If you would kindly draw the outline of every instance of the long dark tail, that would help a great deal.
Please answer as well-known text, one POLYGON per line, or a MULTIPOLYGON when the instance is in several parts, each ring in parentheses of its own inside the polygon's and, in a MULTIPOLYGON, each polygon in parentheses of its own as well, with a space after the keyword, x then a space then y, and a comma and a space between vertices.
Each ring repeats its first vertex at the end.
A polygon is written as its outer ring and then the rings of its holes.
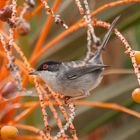
POLYGON ((99 47, 99 48, 95 53, 95 54, 96 57, 100 56, 100 55, 102 51, 106 46, 108 42, 111 35, 112 31, 113 30, 115 25, 116 25, 117 22, 120 17, 121 16, 117 16, 113 21, 108 31, 105 35, 101 44, 99 47))

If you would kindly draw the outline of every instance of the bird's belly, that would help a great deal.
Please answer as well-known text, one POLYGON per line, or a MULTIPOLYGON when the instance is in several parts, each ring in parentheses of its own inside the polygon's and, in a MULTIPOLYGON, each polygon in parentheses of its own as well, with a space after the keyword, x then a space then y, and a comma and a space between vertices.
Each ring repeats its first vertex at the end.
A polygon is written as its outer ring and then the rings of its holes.
POLYGON ((54 89, 54 91, 60 94, 62 94, 66 96, 70 96, 74 97, 78 96, 82 96, 86 94, 90 91, 98 86, 102 79, 102 77, 97 76, 99 75, 95 76, 95 75, 91 73, 92 74, 85 75, 76 79, 72 80, 64 80, 60 82, 61 81, 58 81, 54 89))
POLYGON ((51 88, 55 91, 54 92, 61 94, 65 96, 70 96, 74 97, 75 96, 79 96, 83 95, 83 91, 80 87, 80 86, 76 84, 77 85, 70 84, 72 85, 67 85, 66 83, 64 84, 57 84, 57 86, 51 88))

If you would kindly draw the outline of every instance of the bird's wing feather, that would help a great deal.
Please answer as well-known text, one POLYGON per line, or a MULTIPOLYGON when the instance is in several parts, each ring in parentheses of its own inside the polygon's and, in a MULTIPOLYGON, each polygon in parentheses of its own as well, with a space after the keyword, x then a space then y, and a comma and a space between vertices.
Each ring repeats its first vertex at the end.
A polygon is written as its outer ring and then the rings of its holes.
POLYGON ((102 64, 98 64, 96 65, 90 65, 86 67, 85 66, 77 67, 71 69, 65 72, 64 75, 67 79, 72 80, 77 79, 77 78, 82 76, 88 73, 90 73, 96 70, 102 69, 103 68, 107 66, 102 64))

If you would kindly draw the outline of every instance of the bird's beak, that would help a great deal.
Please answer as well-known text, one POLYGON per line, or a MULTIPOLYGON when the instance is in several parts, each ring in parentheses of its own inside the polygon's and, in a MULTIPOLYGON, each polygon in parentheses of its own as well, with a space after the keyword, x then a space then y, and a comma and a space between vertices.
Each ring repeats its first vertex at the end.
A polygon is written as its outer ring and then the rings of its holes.
POLYGON ((36 71, 33 71, 29 72, 29 75, 38 75, 38 72, 36 71))

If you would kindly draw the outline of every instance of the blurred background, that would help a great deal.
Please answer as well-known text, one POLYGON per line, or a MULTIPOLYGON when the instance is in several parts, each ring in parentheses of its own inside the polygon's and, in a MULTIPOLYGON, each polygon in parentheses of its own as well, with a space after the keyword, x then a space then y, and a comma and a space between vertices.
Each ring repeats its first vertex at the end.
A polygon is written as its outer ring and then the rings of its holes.
MULTIPOLYGON (((130 58, 124 53, 125 49, 121 42, 113 34, 108 44, 106 49, 103 53, 104 63, 110 66, 105 72, 105 75, 103 80, 99 87, 92 91, 92 94, 89 98, 83 99, 89 101, 104 102, 115 103, 132 109, 140 112, 140 105, 133 102, 131 95, 132 92, 138 85, 136 77, 133 73, 133 70, 130 58), (123 74, 120 72, 124 72, 123 74)), ((130 115, 109 109, 97 108, 81 106, 76 106, 76 117, 74 121, 78 136, 82 140, 133 140, 139 140, 140 126, 140 120, 130 115)), ((96 15, 97 20, 107 21, 107 22, 111 23, 116 16, 121 15, 120 19, 117 24, 118 29, 128 41, 133 49, 139 50, 140 46, 140 3, 132 3, 110 8, 96 15)), ((41 61, 48 60, 67 61, 76 60, 84 58, 87 50, 86 45, 87 42, 86 37, 86 28, 82 28, 77 31, 73 32, 51 48, 42 56, 38 59, 36 64, 38 65, 41 61)), ((45 10, 43 9, 35 16, 29 21, 31 25, 31 31, 28 35, 23 37, 19 37, 17 42, 25 54, 27 58, 30 58, 35 45, 41 33, 42 28, 45 22, 48 17, 45 13, 45 10)), ((72 25, 82 18, 75 4, 74 0, 66 0, 61 3, 57 11, 68 25, 68 27, 72 25)), ((40 109, 38 109, 29 116, 23 121, 29 124, 42 128, 43 126, 43 121, 40 109)), ((64 31, 63 27, 57 25, 53 22, 48 35, 45 40, 44 45, 48 43, 64 31)), ((89 4, 92 11, 108 3, 115 1, 116 0, 89 0, 89 4)), ((107 30, 100 27, 95 27, 95 31, 96 35, 102 39, 107 30)), ((50 122, 55 126, 55 125, 50 115, 50 122)), ((55 0, 53 0, 48 3, 52 6, 55 0)), ((29 100, 28 98, 24 98, 23 101, 29 100)), ((23 2, 22 0, 19 3, 19 4, 23 2)))

